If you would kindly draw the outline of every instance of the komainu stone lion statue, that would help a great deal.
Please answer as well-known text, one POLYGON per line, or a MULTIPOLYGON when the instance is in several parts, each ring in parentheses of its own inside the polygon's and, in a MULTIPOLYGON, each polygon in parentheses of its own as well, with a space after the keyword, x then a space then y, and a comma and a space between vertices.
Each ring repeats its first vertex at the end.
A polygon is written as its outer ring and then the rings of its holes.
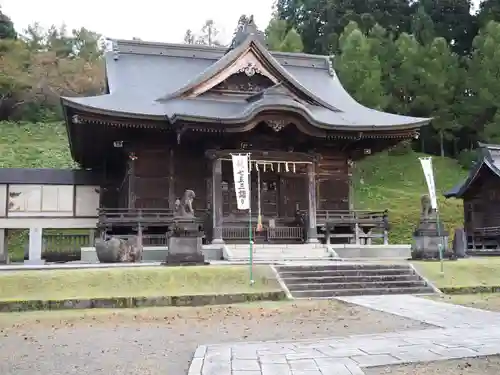
POLYGON ((428 218, 433 214, 434 210, 432 209, 431 200, 429 196, 430 195, 425 194, 421 196, 421 216, 424 220, 428 218))
POLYGON ((98 259, 102 263, 130 263, 141 262, 143 253, 142 232, 140 229, 138 235, 128 239, 124 239, 116 237, 112 237, 108 240, 100 239, 96 239, 95 247, 98 259))
POLYGON ((193 201, 196 196, 193 190, 186 190, 181 200, 177 199, 175 203, 175 210, 174 217, 179 218, 194 218, 194 210, 192 204, 193 201))

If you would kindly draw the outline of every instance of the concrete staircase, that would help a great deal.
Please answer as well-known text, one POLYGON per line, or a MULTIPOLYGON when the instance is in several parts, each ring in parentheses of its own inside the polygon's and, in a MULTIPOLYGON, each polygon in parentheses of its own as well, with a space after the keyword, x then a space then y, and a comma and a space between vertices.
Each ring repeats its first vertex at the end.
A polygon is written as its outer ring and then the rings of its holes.
POLYGON ((276 266, 278 273, 294 298, 330 298, 338 296, 396 294, 423 294, 434 293, 434 289, 416 273, 410 265, 404 264, 351 263, 340 262, 335 264, 292 266, 276 266))
MULTIPOLYGON (((324 261, 333 260, 331 254, 325 245, 315 244, 285 244, 281 245, 277 244, 253 244, 253 261, 263 263, 275 263, 291 261, 324 261)), ((249 244, 231 244, 226 246, 225 252, 227 260, 235 262, 249 262, 249 244)))

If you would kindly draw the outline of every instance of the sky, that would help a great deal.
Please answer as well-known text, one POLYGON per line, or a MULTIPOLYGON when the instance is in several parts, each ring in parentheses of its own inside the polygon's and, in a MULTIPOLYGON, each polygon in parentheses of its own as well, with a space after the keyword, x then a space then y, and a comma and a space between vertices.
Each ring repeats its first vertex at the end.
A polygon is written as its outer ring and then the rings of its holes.
POLYGON ((264 30, 271 17, 274 0, 142 0, 128 3, 110 0, 87 0, 75 2, 68 0, 0 0, 0 4, 3 13, 10 17, 18 31, 25 29, 28 25, 38 21, 42 27, 47 28, 54 24, 58 26, 65 23, 69 29, 84 27, 100 34, 107 38, 124 39, 130 39, 137 37, 146 41, 152 41, 176 43, 182 42, 187 29, 191 29, 195 33, 199 32, 207 19, 213 19, 216 26, 220 31, 219 40, 224 43, 228 43, 231 39, 239 18, 243 14, 249 15, 253 14, 255 22, 260 29, 264 30))

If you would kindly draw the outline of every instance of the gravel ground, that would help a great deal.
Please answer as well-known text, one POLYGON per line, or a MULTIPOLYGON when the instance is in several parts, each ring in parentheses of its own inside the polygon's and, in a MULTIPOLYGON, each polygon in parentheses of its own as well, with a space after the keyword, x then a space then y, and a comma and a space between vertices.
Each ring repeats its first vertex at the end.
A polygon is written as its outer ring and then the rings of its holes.
POLYGON ((365 375, 451 375, 496 375, 500 374, 500 356, 489 356, 491 357, 473 358, 458 360, 442 361, 400 366, 382 367, 376 367, 365 369, 365 375))
POLYGON ((186 373, 192 355, 197 345, 239 341, 274 340, 309 338, 327 336, 341 336, 366 333, 377 333, 409 329, 424 329, 430 326, 415 321, 360 307, 347 305, 336 301, 296 301, 287 302, 218 306, 195 308, 163 308, 135 310, 47 312, 15 314, 0 314, 0 375, 56 375, 60 374, 153 375, 181 375, 186 373))

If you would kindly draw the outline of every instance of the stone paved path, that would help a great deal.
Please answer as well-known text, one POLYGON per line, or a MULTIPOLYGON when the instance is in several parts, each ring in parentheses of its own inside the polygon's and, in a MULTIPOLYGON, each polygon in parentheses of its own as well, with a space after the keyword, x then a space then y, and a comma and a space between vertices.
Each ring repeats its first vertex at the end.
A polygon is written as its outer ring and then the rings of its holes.
POLYGON ((342 297, 336 298, 339 300, 384 312, 420 321, 443 328, 478 327, 484 327, 485 321, 490 325, 496 325, 500 326, 500 313, 456 305, 430 300, 409 295, 388 295, 384 296, 360 296, 342 297))
POLYGON ((338 298, 343 301, 433 324, 440 328, 432 329, 381 334, 358 335, 347 337, 333 337, 328 339, 273 342, 257 342, 198 346, 189 370, 189 375, 364 375, 363 368, 368 367, 416 362, 422 362, 500 354, 500 314, 496 313, 403 295, 404 296, 367 296, 338 298))

